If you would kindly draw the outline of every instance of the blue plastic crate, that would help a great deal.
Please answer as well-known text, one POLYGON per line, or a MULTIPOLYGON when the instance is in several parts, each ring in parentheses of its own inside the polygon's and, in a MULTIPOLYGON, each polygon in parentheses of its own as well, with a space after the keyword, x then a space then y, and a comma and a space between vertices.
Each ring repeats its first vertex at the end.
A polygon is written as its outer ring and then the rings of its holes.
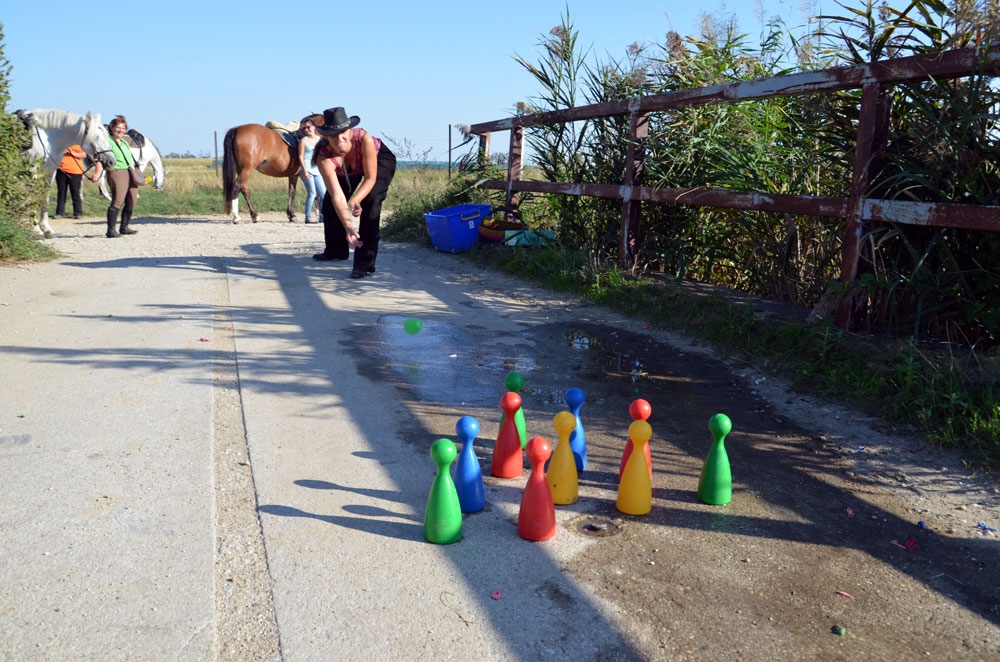
POLYGON ((487 204, 473 204, 469 203, 424 213, 425 220, 432 243, 436 249, 443 252, 458 253, 469 249, 478 239, 478 228, 483 219, 490 214, 491 206, 487 204))

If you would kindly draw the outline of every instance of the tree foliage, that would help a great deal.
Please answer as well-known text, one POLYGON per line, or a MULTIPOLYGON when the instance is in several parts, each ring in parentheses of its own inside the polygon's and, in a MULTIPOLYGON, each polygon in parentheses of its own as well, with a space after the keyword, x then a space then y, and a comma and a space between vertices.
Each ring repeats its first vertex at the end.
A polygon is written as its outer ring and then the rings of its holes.
MULTIPOLYGON (((3 27, 0 23, 0 230, 0 244, 5 243, 13 235, 30 231, 29 216, 40 209, 45 193, 47 183, 39 176, 36 164, 26 157, 23 151, 30 143, 30 135, 18 117, 6 111, 9 98, 9 77, 11 65, 4 55, 3 27)), ((6 255, 7 251, 0 245, 0 254, 6 255)))

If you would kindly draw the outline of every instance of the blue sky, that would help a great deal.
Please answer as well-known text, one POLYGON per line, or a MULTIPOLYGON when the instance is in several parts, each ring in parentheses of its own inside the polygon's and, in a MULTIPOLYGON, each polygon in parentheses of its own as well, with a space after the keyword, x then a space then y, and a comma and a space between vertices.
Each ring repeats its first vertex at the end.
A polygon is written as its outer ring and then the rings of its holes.
MULTIPOLYGON (((213 155, 227 128, 240 124, 290 120, 337 105, 362 118, 362 126, 379 136, 410 142, 416 155, 430 149, 430 160, 447 160, 449 124, 471 124, 509 117, 515 104, 537 93, 533 80, 512 58, 517 54, 536 61, 538 39, 559 23, 568 8, 582 44, 601 60, 622 59, 631 42, 659 42, 671 28, 684 35, 695 33, 701 13, 737 16, 741 30, 756 37, 761 27, 759 5, 766 16, 779 15, 792 26, 806 22, 802 0, 736 0, 714 3, 626 0, 599 1, 515 0, 499 3, 440 0, 434 2, 392 1, 301 3, 296 10, 278 10, 282 3, 170 0, 132 3, 93 3, 48 1, 42 16, 31 2, 8 2, 0 11, 6 59, 11 63, 9 110, 43 108, 99 112, 105 122, 118 113, 156 142, 162 152, 213 155)), ((494 137, 493 151, 505 151, 506 135, 494 137)))

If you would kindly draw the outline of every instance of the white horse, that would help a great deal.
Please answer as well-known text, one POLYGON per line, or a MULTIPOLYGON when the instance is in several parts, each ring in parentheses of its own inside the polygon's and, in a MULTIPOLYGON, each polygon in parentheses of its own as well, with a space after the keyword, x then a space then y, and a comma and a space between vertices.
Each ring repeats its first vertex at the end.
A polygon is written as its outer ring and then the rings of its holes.
MULTIPOLYGON (((147 137, 130 128, 125 135, 125 139, 129 146, 140 172, 144 172, 147 165, 151 165, 153 170, 153 184, 157 191, 162 191, 165 181, 165 170, 163 166, 161 155, 154 143, 147 137)), ((111 197, 106 180, 106 171, 102 170, 99 186, 102 195, 110 201, 111 197)))
MULTIPOLYGON (((36 109, 31 111, 19 110, 15 113, 31 132, 31 145, 26 151, 30 157, 43 160, 47 186, 51 186, 66 149, 78 143, 92 161, 100 161, 107 169, 114 166, 114 157, 110 147, 108 134, 100 119, 100 115, 88 113, 84 116, 61 110, 36 109)), ((35 232, 47 238, 55 237, 54 232, 48 222, 48 201, 47 197, 34 226, 35 232)))

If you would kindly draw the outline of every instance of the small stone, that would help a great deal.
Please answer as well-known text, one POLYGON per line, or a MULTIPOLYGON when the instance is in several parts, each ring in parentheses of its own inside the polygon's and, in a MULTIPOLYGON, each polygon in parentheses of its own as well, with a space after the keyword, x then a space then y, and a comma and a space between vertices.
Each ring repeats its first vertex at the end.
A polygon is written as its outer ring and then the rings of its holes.
POLYGON ((846 628, 845 628, 841 626, 837 625, 832 627, 832 632, 837 635, 842 636, 846 634, 846 628))

